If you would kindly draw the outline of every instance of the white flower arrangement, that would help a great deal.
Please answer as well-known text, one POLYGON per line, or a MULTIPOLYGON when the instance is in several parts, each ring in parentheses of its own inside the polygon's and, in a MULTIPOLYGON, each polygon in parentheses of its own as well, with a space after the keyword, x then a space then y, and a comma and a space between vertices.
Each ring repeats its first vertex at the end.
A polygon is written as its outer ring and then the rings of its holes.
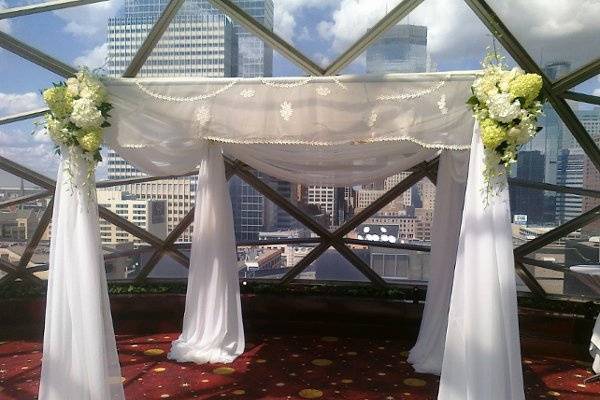
POLYGON ((112 108, 111 104, 107 102, 107 93, 105 87, 98 77, 85 68, 66 81, 54 84, 52 88, 47 89, 42 92, 43 98, 51 111, 45 115, 45 129, 56 145, 56 152, 69 151, 70 155, 82 158, 87 166, 87 181, 92 179, 97 163, 102 160, 100 152, 103 139, 102 134, 102 128, 110 126, 108 122, 109 112, 112 108))
POLYGON ((489 51, 482 63, 483 69, 483 75, 476 79, 471 87, 473 95, 467 101, 480 125, 481 136, 485 151, 485 163, 484 178, 486 185, 486 195, 497 193, 503 189, 506 181, 502 179, 506 174, 507 168, 517 161, 518 152, 521 146, 531 140, 541 129, 537 125, 537 119, 542 113, 542 76, 535 74, 527 74, 518 67, 508 70, 501 57, 489 51))

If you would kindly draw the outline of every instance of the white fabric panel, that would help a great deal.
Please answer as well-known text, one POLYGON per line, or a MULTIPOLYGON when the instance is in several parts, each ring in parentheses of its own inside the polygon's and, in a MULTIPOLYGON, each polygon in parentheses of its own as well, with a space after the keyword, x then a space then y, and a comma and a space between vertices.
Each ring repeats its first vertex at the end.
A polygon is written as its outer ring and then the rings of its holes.
MULTIPOLYGON (((387 177, 410 168, 421 162, 433 159, 440 151, 436 149, 426 149, 416 144, 408 142, 390 142, 355 145, 321 146, 292 145, 258 145, 222 144, 225 154, 246 163, 252 167, 271 176, 291 182, 303 183, 309 185, 324 185, 341 186, 373 183, 375 180, 387 177)), ((468 155, 468 151, 456 151, 455 153, 464 153, 468 155)))
POLYGON ((244 351, 245 342, 242 322, 238 274, 232 210, 220 146, 214 145, 205 146, 204 154, 198 154, 202 161, 198 177, 195 206, 194 227, 183 328, 181 336, 173 342, 169 358, 182 362, 211 363, 229 363, 244 351))
POLYGON ((42 368, 39 395, 39 400, 63 400, 67 399, 88 400, 122 400, 124 396, 107 291, 105 268, 100 243, 99 220, 94 187, 90 193, 88 185, 84 185, 86 166, 80 159, 72 161, 68 155, 68 151, 63 151, 63 157, 59 169, 54 202, 52 225, 42 368), (74 162, 69 171, 68 162, 74 162))
POLYGON ((510 220, 508 189, 504 190, 486 206, 483 180, 484 152, 479 133, 475 132, 473 139, 459 245, 454 276, 438 400, 523 400, 524 396, 518 322, 516 289, 510 220))
MULTIPOLYGON (((105 139, 108 145, 143 171, 158 174, 174 174, 188 172, 197 166, 199 153, 207 140, 230 144, 246 145, 255 144, 304 145, 302 152, 328 146, 327 150, 317 150, 325 157, 338 156, 352 145, 371 143, 381 144, 380 149, 389 143, 402 150, 401 155, 406 158, 427 149, 469 149, 473 120, 465 101, 470 95, 470 86, 475 76, 473 72, 460 73, 396 74, 380 76, 350 76, 311 78, 205 79, 112 79, 106 81, 113 107, 111 126, 105 130, 105 139), (336 145, 342 145, 338 150, 331 150, 336 145)), ((373 163, 377 155, 363 152, 358 159, 377 175, 382 176, 373 163)), ((389 159, 385 158, 382 168, 390 168, 389 159)), ((244 152, 243 147, 237 147, 238 153, 244 152)))
POLYGON ((430 257, 430 269, 426 301, 421 322, 419 334, 416 344, 411 350, 408 360, 417 372, 424 373, 440 374, 442 368, 449 307, 455 263, 459 239, 467 177, 469 156, 469 152, 444 151, 440 157, 437 180, 435 206, 432 228, 432 247, 430 257))

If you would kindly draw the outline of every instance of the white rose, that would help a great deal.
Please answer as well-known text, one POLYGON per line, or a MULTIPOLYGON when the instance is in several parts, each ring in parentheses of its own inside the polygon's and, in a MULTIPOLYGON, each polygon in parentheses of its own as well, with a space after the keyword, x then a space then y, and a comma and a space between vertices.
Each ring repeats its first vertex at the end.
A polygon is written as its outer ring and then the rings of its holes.
POLYGON ((484 103, 488 101, 490 97, 498 93, 497 82, 496 76, 484 76, 479 78, 474 82, 473 87, 474 93, 480 102, 484 103))
POLYGON ((527 143, 529 141, 530 137, 528 129, 524 127, 514 127, 510 129, 509 129, 508 133, 509 139, 510 137, 515 144, 520 145, 527 143))
POLYGON ((517 77, 524 74, 524 71, 518 67, 514 67, 512 70, 508 71, 503 71, 502 75, 499 82, 499 86, 501 91, 505 93, 509 91, 510 82, 516 78, 517 77))
POLYGON ((87 98, 81 98, 73 102, 73 111, 70 117, 71 122, 72 122, 81 129, 92 129, 99 128, 104 121, 104 119, 100 111, 96 107, 93 101, 87 98))
POLYGON ((490 117, 498 121, 506 123, 510 122, 520 116, 521 108, 520 102, 517 100, 513 102, 512 99, 512 95, 505 93, 501 93, 491 96, 488 102, 488 108, 490 117))

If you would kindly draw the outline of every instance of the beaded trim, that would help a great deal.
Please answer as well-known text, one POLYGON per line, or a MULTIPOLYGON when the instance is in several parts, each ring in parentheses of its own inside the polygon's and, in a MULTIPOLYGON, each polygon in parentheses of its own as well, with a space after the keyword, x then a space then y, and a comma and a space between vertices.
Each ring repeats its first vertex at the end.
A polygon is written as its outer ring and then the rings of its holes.
POLYGON ((167 101, 184 102, 193 102, 201 100, 205 100, 216 96, 224 92, 232 87, 240 81, 237 79, 232 81, 226 85, 212 92, 207 94, 190 97, 175 97, 163 95, 159 93, 153 91, 144 86, 141 82, 137 81, 135 83, 140 90, 146 94, 150 96, 158 99, 167 101))
MULTIPOLYGON (((406 141, 414 143, 424 148, 431 149, 461 151, 470 150, 472 145, 450 145, 426 143, 416 138, 407 136, 401 137, 386 137, 370 138, 353 141, 316 141, 294 140, 268 139, 270 138, 260 139, 234 139, 211 136, 203 136, 205 137, 193 139, 197 141, 209 141, 230 144, 243 144, 290 145, 301 145, 323 147, 349 144, 354 145, 388 142, 404 142, 406 141)), ((144 144, 119 144, 118 147, 128 149, 142 149, 150 147, 154 147, 154 145, 144 144)))
POLYGON ((398 136, 384 136, 372 138, 368 138, 357 140, 331 141, 308 141, 304 140, 261 138, 239 139, 224 138, 213 136, 204 136, 203 139, 218 142, 232 144, 256 144, 295 145, 322 146, 332 146, 348 144, 354 145, 387 142, 397 142, 408 141, 419 145, 424 148, 433 149, 442 149, 462 151, 471 149, 471 145, 452 145, 429 143, 424 142, 416 138, 408 136, 396 137, 398 136))
POLYGON ((262 84, 263 84, 270 87, 279 88, 292 88, 302 86, 307 84, 313 80, 313 78, 312 77, 308 77, 298 82, 292 82, 284 83, 274 82, 269 80, 263 79, 261 79, 262 84))
MULTIPOLYGON (((139 81, 134 81, 139 90, 148 95, 155 98, 166 101, 185 102, 193 102, 201 100, 205 100, 216 96, 228 90, 236 84, 240 82, 239 78, 232 81, 226 85, 210 93, 191 97, 187 97, 169 96, 158 93, 146 87, 139 81)), ((263 79, 260 82, 266 86, 277 88, 293 88, 303 86, 314 80, 314 77, 309 77, 297 82, 281 83, 263 79)), ((255 91, 251 89, 245 89, 239 94, 247 98, 254 96, 255 91)), ((347 90, 347 87, 336 77, 331 77, 332 81, 343 90, 347 90)), ((319 87, 317 93, 324 96, 330 93, 322 91, 329 89, 319 87)))
POLYGON ((445 85, 446 81, 440 81, 431 87, 423 90, 397 94, 391 95, 382 95, 376 98, 379 101, 397 101, 410 100, 424 96, 432 93, 439 90, 445 85))

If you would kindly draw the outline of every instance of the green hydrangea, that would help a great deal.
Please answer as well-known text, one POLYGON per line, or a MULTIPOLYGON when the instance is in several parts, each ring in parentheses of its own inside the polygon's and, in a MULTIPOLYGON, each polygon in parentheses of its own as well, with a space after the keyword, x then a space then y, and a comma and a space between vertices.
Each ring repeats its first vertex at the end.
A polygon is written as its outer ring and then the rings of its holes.
POLYGON ((509 90, 510 94, 517 98, 521 97, 525 99, 527 104, 531 104, 539 95, 542 88, 543 82, 541 76, 536 74, 525 74, 518 76, 510 82, 509 86, 509 90))
POLYGON ((481 121, 480 125, 482 141, 485 147, 491 150, 495 149, 507 139, 507 133, 505 129, 500 126, 497 122, 491 119, 486 119, 481 121))
POLYGON ((99 149, 102 143, 102 133, 101 129, 95 129, 86 132, 80 136, 78 140, 81 147, 85 150, 89 152, 94 152, 99 149))
POLYGON ((58 86, 47 89, 43 92, 43 96, 44 100, 56 118, 61 119, 66 117, 72 112, 73 108, 73 97, 67 90, 66 86, 58 86))

